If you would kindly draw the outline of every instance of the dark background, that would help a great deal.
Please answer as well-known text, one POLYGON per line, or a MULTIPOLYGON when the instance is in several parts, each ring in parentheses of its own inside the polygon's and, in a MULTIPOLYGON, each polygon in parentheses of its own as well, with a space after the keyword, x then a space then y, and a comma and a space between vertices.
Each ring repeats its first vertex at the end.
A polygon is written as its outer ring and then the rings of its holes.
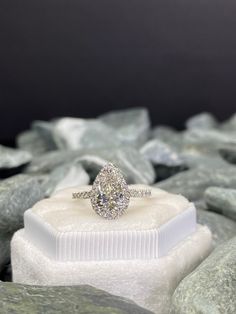
POLYGON ((182 128, 186 118, 201 111, 211 111, 221 120, 226 118, 236 110, 236 0, 100 0, 0 0, 0 142, 8 141, 14 138, 18 132, 28 128, 32 119, 48 119, 59 116, 93 117, 106 111, 131 106, 149 106, 153 123, 163 123, 182 128))

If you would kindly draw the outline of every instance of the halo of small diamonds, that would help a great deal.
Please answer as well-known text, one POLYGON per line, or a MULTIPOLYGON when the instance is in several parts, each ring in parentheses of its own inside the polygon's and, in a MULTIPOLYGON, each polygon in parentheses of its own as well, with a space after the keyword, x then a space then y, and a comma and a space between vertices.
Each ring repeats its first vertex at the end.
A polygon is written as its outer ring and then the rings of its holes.
POLYGON ((93 184, 92 189, 90 192, 90 197, 92 206, 95 212, 102 217, 108 219, 115 219, 124 214, 129 204, 130 197, 130 193, 126 182, 120 170, 111 163, 109 163, 103 167, 97 176, 93 184))
POLYGON ((97 176, 94 182, 91 190, 81 191, 71 193, 73 199, 90 199, 92 207, 97 214, 102 217, 106 219, 115 219, 119 217, 124 214, 129 204, 130 197, 151 197, 151 189, 141 189, 129 188, 120 170, 111 163, 109 163, 103 167, 97 176))

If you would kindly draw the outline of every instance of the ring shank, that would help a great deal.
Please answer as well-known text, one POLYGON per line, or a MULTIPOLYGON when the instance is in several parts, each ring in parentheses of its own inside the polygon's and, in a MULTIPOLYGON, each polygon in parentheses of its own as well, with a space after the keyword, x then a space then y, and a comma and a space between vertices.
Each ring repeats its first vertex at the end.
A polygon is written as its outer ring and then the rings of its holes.
POLYGON ((76 192, 72 193, 72 199, 89 199, 91 196, 91 191, 82 191, 80 192, 76 192))
MULTIPOLYGON (((151 195, 151 190, 149 189, 129 189, 130 197, 141 198, 146 197, 150 197, 151 195)), ((72 199, 87 199, 91 198, 91 191, 82 191, 80 192, 76 192, 72 193, 72 199)))
POLYGON ((130 195, 130 197, 137 197, 135 198, 139 197, 137 198, 150 197, 151 195, 151 190, 149 189, 129 189, 130 195))

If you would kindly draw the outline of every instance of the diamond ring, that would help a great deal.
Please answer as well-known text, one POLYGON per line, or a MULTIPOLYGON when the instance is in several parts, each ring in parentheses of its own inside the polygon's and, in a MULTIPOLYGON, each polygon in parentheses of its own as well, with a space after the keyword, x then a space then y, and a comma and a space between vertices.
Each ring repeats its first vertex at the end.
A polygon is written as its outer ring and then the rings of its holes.
POLYGON ((125 180, 123 175, 119 169, 111 163, 108 163, 102 168, 96 178, 90 191, 84 191, 72 193, 72 199, 90 199, 91 201, 92 207, 97 214, 102 217, 106 219, 115 219, 119 217, 125 213, 130 201, 130 197, 147 197, 151 196, 151 190, 147 189, 133 189, 129 188, 125 180))

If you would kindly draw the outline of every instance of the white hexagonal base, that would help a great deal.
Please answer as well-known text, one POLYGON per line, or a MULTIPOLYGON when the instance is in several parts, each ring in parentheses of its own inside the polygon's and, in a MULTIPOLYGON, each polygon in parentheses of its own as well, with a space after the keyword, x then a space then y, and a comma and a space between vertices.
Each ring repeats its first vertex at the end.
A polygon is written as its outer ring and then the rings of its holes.
MULTIPOLYGON (((18 283, 48 285, 66 285, 89 284, 114 294, 130 298, 139 304, 157 313, 167 313, 170 297, 178 283, 206 257, 211 249, 211 234, 207 227, 196 226, 196 218, 195 207, 180 195, 174 195, 152 187, 152 198, 132 199, 127 213, 116 220, 106 220, 95 214, 89 200, 72 200, 71 192, 92 188, 88 186, 74 189, 68 189, 60 192, 51 198, 41 201, 25 213, 25 228, 15 233, 11 245, 11 254, 13 273, 13 281, 18 283)), ((139 185, 131 188, 147 188, 147 186, 139 185)))
MULTIPOLYGON (((38 203, 31 209, 25 212, 24 218, 26 234, 30 240, 48 256, 53 259, 60 261, 69 261, 131 259, 144 259, 157 258, 164 255, 181 240, 196 230, 196 211, 194 205, 181 196, 168 193, 156 188, 152 188, 152 197, 139 199, 137 198, 131 199, 129 208, 126 214, 114 221, 107 220, 100 217, 94 213, 88 200, 75 200, 71 198, 72 189, 66 190, 49 199, 44 200, 38 203)), ((147 186, 131 186, 134 188, 147 188, 147 186)), ((91 189, 87 186, 79 189, 91 189)))

